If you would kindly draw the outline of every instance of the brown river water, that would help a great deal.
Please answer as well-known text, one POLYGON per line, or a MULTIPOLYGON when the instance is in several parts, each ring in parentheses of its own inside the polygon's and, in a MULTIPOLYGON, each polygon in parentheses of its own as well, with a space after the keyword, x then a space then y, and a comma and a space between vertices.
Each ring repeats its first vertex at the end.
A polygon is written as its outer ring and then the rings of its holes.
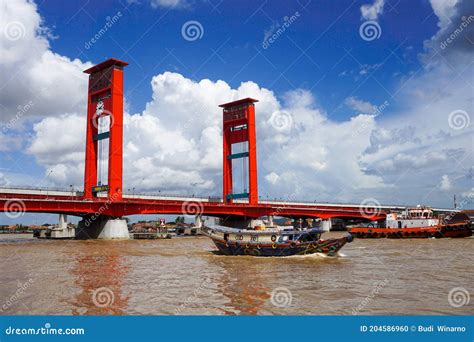
MULTIPOLYGON (((197 315, 382 315, 407 315, 474 314, 474 238, 455 239, 371 240, 358 239, 344 247, 339 257, 325 257, 320 255, 273 258, 216 255, 212 241, 205 237, 181 237, 168 240, 90 241, 67 241, 37 240, 28 235, 4 235, 0 236, 0 313, 4 315, 60 315, 99 315, 116 314, 139 315, 172 315, 176 314, 197 315)), ((342 235, 330 232, 325 237, 342 235)))

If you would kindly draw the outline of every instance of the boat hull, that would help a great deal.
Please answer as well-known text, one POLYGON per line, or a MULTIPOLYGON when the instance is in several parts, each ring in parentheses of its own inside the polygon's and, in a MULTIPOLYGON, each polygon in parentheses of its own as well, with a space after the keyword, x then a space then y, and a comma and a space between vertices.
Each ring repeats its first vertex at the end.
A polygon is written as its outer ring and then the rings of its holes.
POLYGON ((384 228, 362 227, 354 227, 350 229, 350 233, 354 235, 357 238, 390 238, 394 239, 409 238, 460 238, 472 236, 472 231, 469 223, 457 223, 455 224, 449 224, 437 226, 425 227, 403 228, 384 228))
POLYGON ((266 257, 280 257, 298 255, 303 255, 319 253, 325 254, 329 256, 335 256, 340 249, 347 243, 353 240, 352 234, 344 237, 335 239, 330 239, 311 242, 292 243, 284 244, 246 244, 216 239, 212 239, 220 253, 227 255, 246 255, 266 257))

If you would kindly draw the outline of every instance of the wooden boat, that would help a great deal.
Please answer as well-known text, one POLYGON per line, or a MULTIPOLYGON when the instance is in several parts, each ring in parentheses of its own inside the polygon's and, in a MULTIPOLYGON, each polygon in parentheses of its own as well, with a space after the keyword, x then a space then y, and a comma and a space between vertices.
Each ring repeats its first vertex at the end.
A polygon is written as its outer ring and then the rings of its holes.
POLYGON ((323 231, 318 228, 296 228, 292 227, 278 226, 267 228, 241 229, 215 225, 202 227, 202 233, 212 239, 221 254, 231 255, 273 256, 274 257, 283 256, 302 255, 320 253, 330 256, 335 256, 340 249, 348 242, 352 242, 353 238, 350 234, 345 237, 322 240, 320 238, 323 231))
POLYGON ((402 238, 444 238, 448 237, 455 238, 467 237, 472 236, 471 225, 469 218, 459 214, 455 214, 446 218, 442 217, 435 217, 433 211, 428 207, 419 206, 415 208, 407 208, 403 213, 393 213, 387 214, 386 221, 375 224, 371 223, 366 226, 355 227, 349 228, 350 233, 359 238, 393 238, 397 239, 402 238))

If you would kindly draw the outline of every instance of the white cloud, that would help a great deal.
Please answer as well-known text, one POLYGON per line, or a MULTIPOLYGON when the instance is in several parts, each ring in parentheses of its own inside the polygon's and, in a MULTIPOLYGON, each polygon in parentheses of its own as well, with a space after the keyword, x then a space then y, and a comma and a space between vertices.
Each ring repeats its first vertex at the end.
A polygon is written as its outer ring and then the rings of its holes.
POLYGON ((450 179, 448 175, 443 175, 440 184, 440 189, 444 191, 447 191, 451 190, 451 183, 450 179))
POLYGON ((278 182, 279 176, 279 175, 274 172, 271 172, 265 176, 265 179, 270 183, 274 185, 278 182))
POLYGON ((10 183, 6 176, 1 172, 0 173, 0 186, 8 186, 10 183))
POLYGON ((375 0, 373 4, 365 4, 361 6, 360 11, 361 9, 362 18, 366 20, 378 20, 379 16, 383 13, 383 9, 385 1, 386 0, 375 0))
POLYGON ((448 62, 450 67, 456 68, 461 65, 465 66, 472 62, 472 48, 474 32, 474 2, 467 0, 430 0, 434 12, 438 18, 439 31, 430 39, 425 42, 425 52, 422 57, 425 64, 429 67, 439 64, 444 65, 448 62))
POLYGON ((358 113, 371 114, 375 112, 377 108, 377 107, 369 102, 360 100, 356 97, 352 96, 353 97, 346 98, 345 103, 348 107, 358 112, 358 113))
POLYGON ((165 8, 180 8, 188 6, 188 1, 184 0, 151 0, 151 6, 154 8, 162 7, 165 8))
MULTIPOLYGON (((462 193, 467 188, 472 187, 472 178, 466 177, 467 169, 474 164, 474 130, 472 125, 459 129, 453 129, 449 122, 450 113, 457 110, 462 110, 472 116, 473 100, 472 96, 473 90, 470 80, 474 76, 473 67, 470 61, 469 53, 463 44, 451 44, 442 55, 438 53, 435 44, 445 29, 441 28, 439 32, 425 44, 425 53, 421 56, 422 68, 414 76, 402 78, 396 92, 396 96, 390 100, 404 110, 397 110, 380 116, 376 121, 380 128, 371 133, 371 146, 362 156, 361 161, 369 172, 381 175, 386 183, 395 183, 405 198, 420 198, 424 202, 431 201, 439 206, 448 203, 439 186, 439 179, 448 174, 457 176, 449 178, 452 193, 462 193)), ((446 15, 451 15, 452 27, 459 25, 460 17, 473 13, 474 5, 473 1, 458 1, 454 8, 444 7, 442 14, 435 10, 440 17, 439 27, 445 27, 447 22, 446 15)), ((462 36, 458 39, 466 41, 462 36)))
MULTIPOLYGON (((139 114, 125 114, 124 182, 126 188, 136 187, 149 190, 169 192, 193 192, 221 194, 222 145, 221 136, 222 113, 218 105, 225 102, 250 96, 261 99, 256 105, 257 117, 258 151, 260 172, 272 184, 276 185, 279 174, 284 174, 284 179, 293 182, 306 180, 308 193, 313 187, 328 195, 342 185, 348 189, 379 186, 383 183, 377 176, 365 175, 358 165, 358 156, 369 147, 369 137, 362 135, 354 139, 350 135, 362 121, 371 128, 375 127, 374 120, 361 116, 355 116, 349 121, 338 124, 330 121, 316 106, 314 99, 307 91, 300 90, 288 93, 283 104, 269 91, 252 82, 244 82, 236 89, 232 89, 226 82, 205 80, 195 82, 176 73, 165 72, 152 78, 153 100, 147 103, 145 111, 139 114), (275 110, 287 111, 293 116, 294 128, 289 131, 280 131, 268 123, 275 110), (282 136, 280 146, 275 145, 275 136, 282 136)), ((56 132, 84 131, 84 125, 75 114, 58 118, 48 118, 35 125, 35 137, 29 151, 37 157, 38 161, 48 169, 54 169, 59 165, 67 167, 72 171, 82 167, 83 151, 83 132, 55 143, 49 138, 56 132)), ((261 190, 269 193, 280 193, 280 189, 276 188, 261 190)), ((50 178, 61 182, 61 176, 54 177, 55 171, 50 178)), ((296 184, 288 183, 293 189, 296 184)), ((81 180, 78 174, 77 183, 81 180)))
POLYGON ((433 11, 439 20, 438 25, 441 29, 445 29, 449 25, 452 20, 451 19, 455 14, 455 6, 458 0, 430 0, 433 11))
MULTIPOLYGON (((84 63, 77 59, 73 60, 55 53, 50 50, 48 39, 49 35, 48 31, 43 25, 35 3, 21 0, 0 0, 0 6, 2 13, 2 19, 0 23, 0 73, 0 81, 2 88, 0 95, 0 117, 3 122, 15 117, 19 107, 32 103, 31 108, 23 113, 23 119, 33 116, 55 116, 65 113, 84 112, 85 108, 84 96, 86 87, 87 75, 83 74, 83 70, 92 65, 88 63, 84 63)), ((19 119, 17 125, 21 124, 19 119)))

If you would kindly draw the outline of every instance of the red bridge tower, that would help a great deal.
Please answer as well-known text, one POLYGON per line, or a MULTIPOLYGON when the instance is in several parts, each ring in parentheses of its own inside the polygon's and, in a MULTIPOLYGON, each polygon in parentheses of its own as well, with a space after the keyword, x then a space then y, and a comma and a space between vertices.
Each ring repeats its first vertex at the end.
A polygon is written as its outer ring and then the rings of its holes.
POLYGON ((258 198, 257 167, 256 144, 255 109, 254 103, 259 101, 251 98, 250 98, 246 98, 240 100, 220 105, 223 109, 223 199, 225 203, 232 203, 233 199, 242 198, 248 198, 249 204, 258 204, 258 198), (233 193, 232 161, 240 158, 248 158, 248 187, 243 193, 233 193), (242 143, 247 141, 247 151, 237 153, 233 153, 232 148, 233 144, 242 143))
POLYGON ((91 199, 96 196, 98 192, 107 192, 110 201, 120 201, 122 197, 122 153, 123 131, 123 67, 129 64, 116 59, 110 59, 84 71, 89 76, 87 122, 84 186, 84 199, 91 199), (102 157, 108 159, 106 174, 108 179, 102 179, 106 184, 98 183, 98 163, 105 167, 99 157, 101 153, 98 149, 99 141, 104 148, 108 138, 108 149, 102 157))

